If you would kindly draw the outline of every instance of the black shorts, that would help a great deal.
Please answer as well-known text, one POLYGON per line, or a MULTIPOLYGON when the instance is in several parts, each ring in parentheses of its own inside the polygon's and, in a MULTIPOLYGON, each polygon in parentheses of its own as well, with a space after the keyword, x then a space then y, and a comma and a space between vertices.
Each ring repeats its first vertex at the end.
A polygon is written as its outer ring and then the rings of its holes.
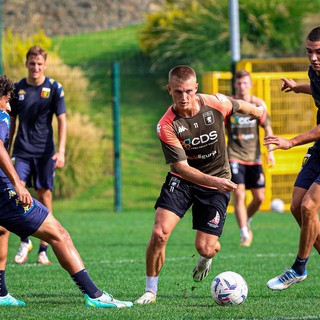
POLYGON ((314 182, 320 185, 320 151, 319 149, 315 149, 311 147, 312 148, 309 148, 307 153, 304 157, 302 162, 302 166, 296 179, 294 186, 296 186, 305 189, 309 189, 310 187, 314 182))
POLYGON ((160 195, 155 204, 155 209, 160 207, 171 211, 182 218, 190 207, 192 206, 193 223, 193 229, 197 230, 220 237, 222 233, 226 217, 226 212, 230 197, 230 193, 222 193, 217 190, 203 187, 194 184, 172 174, 168 173, 166 180, 162 187, 160 195))
POLYGON ((244 165, 237 162, 230 162, 230 165, 232 176, 231 180, 235 183, 238 184, 244 184, 246 188, 247 189, 254 189, 261 188, 265 187, 265 177, 263 172, 262 165, 244 165))

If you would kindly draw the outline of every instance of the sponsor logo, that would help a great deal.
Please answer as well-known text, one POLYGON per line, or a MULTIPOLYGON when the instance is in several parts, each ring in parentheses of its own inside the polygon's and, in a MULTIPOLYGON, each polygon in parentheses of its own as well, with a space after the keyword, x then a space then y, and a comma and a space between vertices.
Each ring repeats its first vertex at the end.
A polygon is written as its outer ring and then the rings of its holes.
POLYGON ((183 126, 179 126, 178 131, 178 133, 181 133, 187 131, 189 130, 187 128, 183 126))
POLYGON ((180 182, 180 179, 176 177, 171 177, 170 182, 169 180, 169 184, 170 192, 174 192, 174 189, 179 186, 180 182))
POLYGON ((216 211, 216 214, 214 218, 210 220, 207 224, 212 228, 217 228, 221 219, 220 217, 220 213, 219 215, 218 211, 216 211))
POLYGON ((213 112, 212 111, 208 111, 208 112, 203 113, 203 117, 205 125, 208 125, 206 126, 213 124, 215 121, 213 114, 213 112))
POLYGON ((306 165, 306 164, 311 156, 311 154, 306 154, 303 159, 302 162, 302 166, 306 165))
POLYGON ((50 96, 51 89, 49 88, 44 87, 43 89, 42 87, 41 96, 43 98, 49 98, 50 96))
POLYGON ((250 119, 250 117, 236 116, 235 116, 231 118, 231 124, 235 126, 247 126, 251 127, 255 125, 256 125, 257 120, 255 119, 250 119))
POLYGON ((218 135, 216 131, 211 131, 211 132, 207 134, 203 134, 198 137, 190 138, 185 139, 182 143, 182 144, 185 149, 189 149, 194 146, 197 146, 201 144, 205 144, 211 141, 216 141, 218 137, 218 135))

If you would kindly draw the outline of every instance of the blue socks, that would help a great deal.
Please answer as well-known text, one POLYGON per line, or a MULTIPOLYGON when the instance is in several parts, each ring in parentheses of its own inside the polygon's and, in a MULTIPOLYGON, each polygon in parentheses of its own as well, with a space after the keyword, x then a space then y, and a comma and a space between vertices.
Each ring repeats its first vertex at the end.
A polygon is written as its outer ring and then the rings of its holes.
POLYGON ((5 270, 0 270, 0 296, 5 296, 9 293, 8 292, 5 281, 5 270))
POLYGON ((74 281, 81 291, 82 293, 87 294, 91 298, 95 298, 99 297, 103 294, 102 293, 96 286, 91 279, 86 269, 84 269, 80 271, 71 276, 74 281))
POLYGON ((309 257, 304 259, 302 259, 297 256, 295 261, 291 268, 299 275, 303 275, 306 270, 306 265, 308 261, 309 257))

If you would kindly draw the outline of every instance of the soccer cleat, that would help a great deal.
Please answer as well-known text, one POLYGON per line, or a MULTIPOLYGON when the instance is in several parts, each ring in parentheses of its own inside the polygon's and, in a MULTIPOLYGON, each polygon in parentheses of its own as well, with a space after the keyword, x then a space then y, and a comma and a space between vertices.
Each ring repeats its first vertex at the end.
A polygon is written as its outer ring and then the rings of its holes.
POLYGON ((26 304, 26 303, 15 298, 8 293, 6 296, 0 296, 0 306, 25 306, 26 304))
POLYGON ((250 247, 252 243, 253 239, 253 233, 251 229, 249 227, 248 234, 249 232, 249 237, 247 238, 245 237, 241 238, 240 245, 241 246, 246 247, 250 247))
POLYGON ((156 294, 148 291, 149 292, 145 292, 140 298, 135 301, 135 304, 151 304, 156 302, 156 294))
POLYGON ((31 241, 30 238, 28 243, 24 242, 21 242, 20 245, 19 249, 14 259, 14 262, 18 264, 23 264, 27 261, 28 255, 28 254, 33 248, 33 246, 31 241))
POLYGON ((286 270, 280 275, 272 279, 267 282, 267 287, 273 290, 282 290, 286 289, 292 285, 296 283, 301 282, 307 278, 307 271, 305 271, 302 275, 298 275, 292 268, 288 269, 284 269, 286 270))
POLYGON ((38 263, 40 264, 47 265, 51 264, 51 263, 48 257, 46 252, 45 251, 41 251, 38 255, 38 263))
POLYGON ((211 269, 212 258, 206 261, 200 261, 201 257, 200 257, 196 266, 193 271, 193 279, 195 282, 199 282, 205 279, 209 273, 211 269))
POLYGON ((97 298, 91 298, 86 294, 84 295, 86 299, 85 301, 85 305, 86 307, 99 308, 125 308, 125 307, 129 308, 133 306, 133 303, 128 301, 122 301, 114 299, 112 295, 108 294, 107 292, 103 292, 102 296, 101 296, 97 298))

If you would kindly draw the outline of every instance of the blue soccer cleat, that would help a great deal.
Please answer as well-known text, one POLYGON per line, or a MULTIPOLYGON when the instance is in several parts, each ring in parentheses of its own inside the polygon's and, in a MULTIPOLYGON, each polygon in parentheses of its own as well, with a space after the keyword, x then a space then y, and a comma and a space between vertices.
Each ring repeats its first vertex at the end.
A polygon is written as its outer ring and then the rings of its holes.
POLYGON ((272 279, 267 282, 267 287, 273 290, 282 290, 286 289, 292 285, 296 283, 297 283, 301 282, 307 278, 307 271, 305 271, 302 275, 298 275, 291 267, 290 269, 286 269, 282 274, 272 279))
POLYGON ((107 292, 103 292, 102 296, 101 296, 97 298, 91 298, 86 294, 84 295, 86 299, 85 304, 86 307, 99 308, 129 308, 133 306, 133 303, 128 301, 122 301, 114 299, 112 295, 108 294, 107 292))
POLYGON ((0 297, 0 306, 25 306, 26 304, 26 303, 15 298, 8 293, 6 296, 0 297))

